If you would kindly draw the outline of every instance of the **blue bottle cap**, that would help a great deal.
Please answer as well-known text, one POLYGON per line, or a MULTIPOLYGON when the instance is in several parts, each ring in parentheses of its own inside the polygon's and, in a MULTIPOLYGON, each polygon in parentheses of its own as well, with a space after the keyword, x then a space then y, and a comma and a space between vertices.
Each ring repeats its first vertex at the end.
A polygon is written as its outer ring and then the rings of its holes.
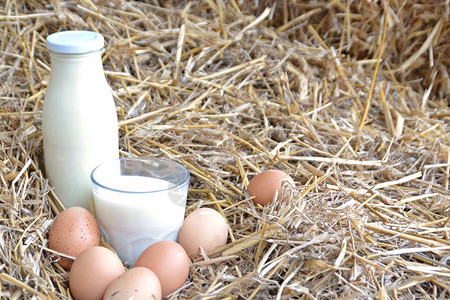
POLYGON ((96 32, 90 31, 77 31, 65 31, 57 32, 52 34, 47 37, 47 47, 50 51, 59 53, 76 54, 86 53, 88 52, 97 51, 103 48, 104 44, 104 39, 102 35, 96 32))

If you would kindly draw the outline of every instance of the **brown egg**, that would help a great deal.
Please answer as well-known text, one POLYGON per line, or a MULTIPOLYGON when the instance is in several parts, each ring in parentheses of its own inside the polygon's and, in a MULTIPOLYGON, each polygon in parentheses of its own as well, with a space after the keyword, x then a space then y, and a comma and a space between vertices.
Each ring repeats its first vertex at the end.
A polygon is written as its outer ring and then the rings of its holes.
POLYGON ((161 241, 153 244, 144 250, 142 254, 138 258, 135 264, 135 267, 146 267, 153 271, 157 276, 161 284, 162 296, 165 297, 179 288, 184 284, 189 274, 189 259, 183 247, 174 241, 161 241))
POLYGON ((158 278, 154 272, 147 268, 143 267, 136 267, 126 271, 113 281, 108 287, 104 295, 103 300, 117 300, 140 299, 156 300, 161 299, 161 286, 158 278))
MULTIPOLYGON (((61 253, 76 257, 84 250, 92 246, 96 246, 100 245, 100 232, 98 224, 94 216, 87 210, 81 207, 70 207, 61 212, 54 220, 51 227, 48 240, 48 245, 50 249, 57 251, 61 253)), ((61 258, 58 262, 65 270, 70 270, 73 260, 65 258, 61 258)))
POLYGON ((294 181, 289 175, 282 171, 278 170, 267 170, 258 174, 251 179, 247 188, 247 189, 251 196, 254 196, 253 201, 255 204, 259 204, 263 206, 273 202, 276 193, 278 192, 277 201, 283 201, 288 200, 290 196, 295 185, 294 181))
POLYGON ((84 300, 95 300, 102 299, 109 285, 124 272, 124 269, 122 263, 117 255, 107 248, 100 246, 93 246, 80 253, 73 264, 69 274, 69 285, 71 294, 75 300, 79 299, 84 300))
POLYGON ((179 234, 179 243, 182 245, 189 257, 194 259, 200 255, 200 246, 207 254, 216 247, 226 244, 228 236, 228 226, 222 215, 214 209, 208 208, 199 208, 190 213, 185 219, 179 234))

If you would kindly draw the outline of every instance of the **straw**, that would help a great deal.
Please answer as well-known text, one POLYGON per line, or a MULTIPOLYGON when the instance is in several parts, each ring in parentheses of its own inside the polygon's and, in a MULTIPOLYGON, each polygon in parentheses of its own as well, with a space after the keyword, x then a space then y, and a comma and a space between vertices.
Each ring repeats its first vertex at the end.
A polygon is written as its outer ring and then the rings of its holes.
POLYGON ((42 141, 42 109, 51 66, 44 39, 51 33, 63 30, 94 30, 105 36, 104 69, 113 94, 119 120, 120 155, 166 157, 185 165, 191 174, 186 214, 200 207, 209 207, 218 211, 230 226, 228 243, 191 262, 189 277, 184 286, 171 295, 171 299, 400 299, 421 298, 450 299, 450 197, 449 184, 450 157, 449 58, 450 46, 448 1, 427 0, 411 1, 331 1, 215 0, 130 2, 121 0, 113 1, 44 2, 30 1, 5 1, 0 7, 0 229, 0 297, 7 299, 70 299, 68 273, 55 262, 58 254, 48 248, 48 234, 52 221, 64 208, 45 175, 42 141), (295 189, 289 201, 263 207, 255 206, 246 188, 255 174, 268 169, 282 169, 295 180, 295 189))

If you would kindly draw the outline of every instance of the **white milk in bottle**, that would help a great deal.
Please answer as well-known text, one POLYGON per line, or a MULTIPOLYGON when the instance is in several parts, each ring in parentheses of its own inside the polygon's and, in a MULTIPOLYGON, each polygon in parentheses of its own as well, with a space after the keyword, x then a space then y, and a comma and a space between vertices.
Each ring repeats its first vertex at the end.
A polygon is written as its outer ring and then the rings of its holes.
POLYGON ((44 102, 42 121, 45 173, 60 200, 66 207, 75 206, 81 206, 88 209, 93 198, 90 174, 95 167, 105 161, 118 158, 118 124, 116 111, 110 88, 105 77, 101 57, 104 41, 103 36, 95 32, 85 31, 64 31, 48 35, 47 44, 51 58, 51 74, 44 102))

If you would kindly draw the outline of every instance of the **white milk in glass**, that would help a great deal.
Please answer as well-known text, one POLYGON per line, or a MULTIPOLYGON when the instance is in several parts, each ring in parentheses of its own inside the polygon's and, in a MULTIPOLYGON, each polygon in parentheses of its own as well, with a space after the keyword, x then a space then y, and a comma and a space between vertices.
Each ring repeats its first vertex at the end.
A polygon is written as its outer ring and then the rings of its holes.
POLYGON ((188 186, 187 181, 184 185, 177 185, 161 179, 143 176, 119 176, 113 173, 103 172, 99 178, 103 186, 93 185, 96 215, 100 226, 108 242, 116 251, 123 262, 128 262, 132 266, 140 254, 149 246, 157 241, 166 240, 177 241, 179 231, 184 221, 186 199, 188 186), (113 190, 107 187, 114 187, 113 190))
POLYGON ((105 78, 101 57, 104 41, 102 36, 98 33, 86 31, 65 31, 50 35, 47 39, 47 46, 50 51, 51 61, 51 74, 44 102, 42 122, 45 169, 45 173, 60 200, 66 207, 75 206, 89 207, 92 200, 92 188, 90 180, 90 174, 93 168, 105 161, 118 158, 118 126, 116 110, 111 91, 105 78))

